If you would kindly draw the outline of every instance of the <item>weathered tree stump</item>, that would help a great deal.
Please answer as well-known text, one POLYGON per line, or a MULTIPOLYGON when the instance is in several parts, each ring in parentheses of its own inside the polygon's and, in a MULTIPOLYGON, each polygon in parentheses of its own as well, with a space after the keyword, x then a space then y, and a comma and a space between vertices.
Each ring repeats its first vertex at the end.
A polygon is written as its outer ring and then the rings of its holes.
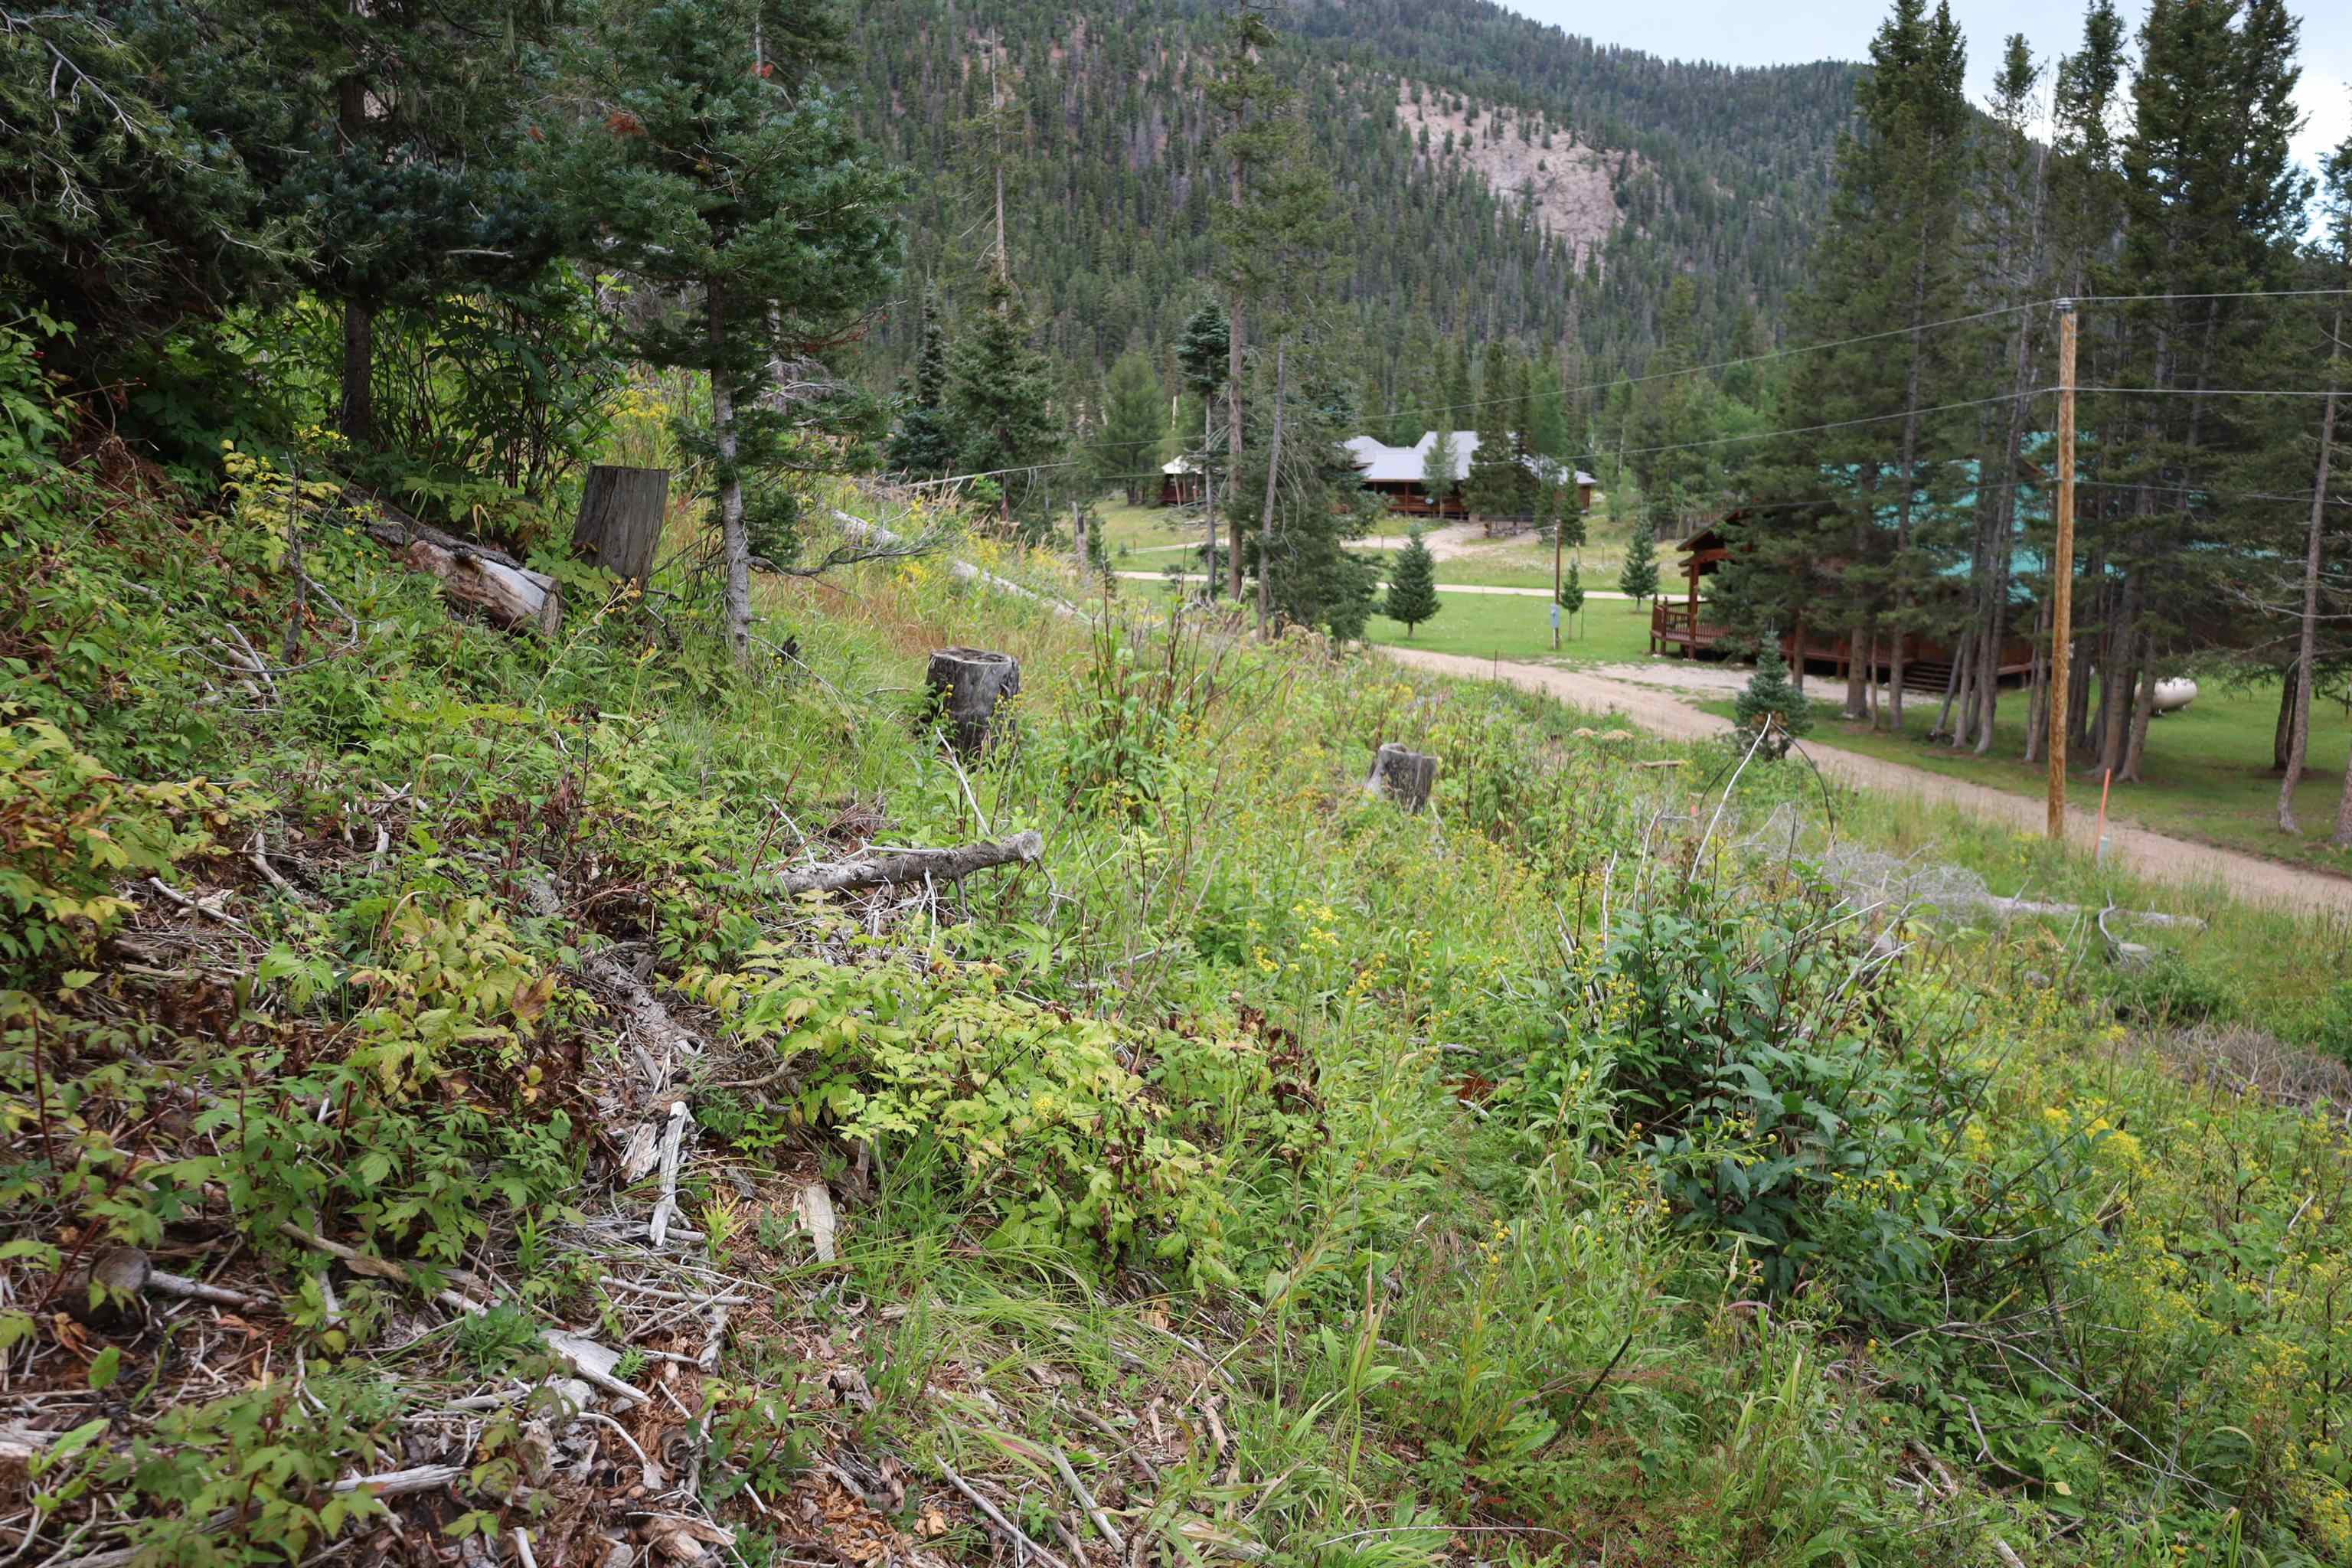
POLYGON ((573 552, 590 563, 611 570, 625 580, 643 584, 650 578, 663 531, 669 479, 668 469, 601 465, 591 467, 582 497, 572 541, 573 552))
POLYGON ((1381 792, 1409 811, 1418 812, 1426 806, 1433 784, 1438 761, 1433 755, 1413 752, 1397 743, 1382 743, 1379 748, 1364 786, 1367 793, 1381 792))
POLYGON ((934 713, 947 720, 951 745, 958 755, 968 758, 981 753, 991 742, 997 705, 1021 689, 1018 662, 1007 654, 967 647, 937 650, 929 658, 927 680, 932 695, 934 713))

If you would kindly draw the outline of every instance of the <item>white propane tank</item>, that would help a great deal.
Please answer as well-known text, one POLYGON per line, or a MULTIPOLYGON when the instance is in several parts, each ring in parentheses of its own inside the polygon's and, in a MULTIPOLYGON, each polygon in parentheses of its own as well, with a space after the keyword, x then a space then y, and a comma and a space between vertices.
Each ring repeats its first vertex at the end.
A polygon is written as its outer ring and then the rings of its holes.
POLYGON ((2188 707, 2199 695, 2199 687, 2193 679, 2184 677, 2158 680, 2153 692, 2153 710, 2159 714, 2176 712, 2188 707))

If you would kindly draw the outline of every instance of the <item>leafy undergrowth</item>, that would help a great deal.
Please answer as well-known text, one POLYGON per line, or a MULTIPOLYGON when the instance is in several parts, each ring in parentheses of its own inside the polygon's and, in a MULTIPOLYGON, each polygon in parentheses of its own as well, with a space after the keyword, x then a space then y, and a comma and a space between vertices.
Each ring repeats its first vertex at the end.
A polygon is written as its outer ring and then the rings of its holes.
POLYGON ((2352 1410, 2342 1083, 2292 1049, 2170 1028, 2171 997, 2120 996, 2074 926, 1975 931, 1847 904, 1819 873, 1821 799, 1808 776, 1634 738, 1518 699, 1205 629, 1086 628, 913 562, 779 590, 767 609, 798 637, 797 661, 746 679, 724 668, 690 580, 639 601, 573 571, 562 637, 512 637, 458 618, 351 526, 348 499, 249 461, 217 510, 147 490, 96 452, 68 470, 36 443, 9 458, 0 602, 0 1091, 5 1098, 0 1546, 25 1563, 496 1562, 940 1563, 1029 1555, 1066 1563, 1982 1563, 2352 1562, 2345 1420, 2352 1410), (952 885, 787 897, 776 871, 879 846, 950 845, 1037 829, 1045 859, 952 885), (1019 656, 1024 685, 999 745, 966 766, 922 711, 921 655, 957 643, 1019 656), (1411 816, 1359 787, 1379 740, 1439 755, 1434 808, 1411 816), (682 1132, 669 1202, 662 1135, 682 1132))

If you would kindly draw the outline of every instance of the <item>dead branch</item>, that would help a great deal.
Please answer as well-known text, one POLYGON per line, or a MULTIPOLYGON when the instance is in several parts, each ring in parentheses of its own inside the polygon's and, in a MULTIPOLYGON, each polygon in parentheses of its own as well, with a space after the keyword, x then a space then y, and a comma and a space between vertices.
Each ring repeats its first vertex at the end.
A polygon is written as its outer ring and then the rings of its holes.
POLYGON ((1016 1550, 1024 1550, 1051 1568, 1067 1568, 1062 1560, 1026 1535, 942 1460, 940 1465, 940 1474, 984 1516, 1016 1550))
MULTIPOLYGON (((1986 900, 1984 907, 2004 915, 2053 916, 2076 916, 2096 912, 2087 907, 2070 903, 2036 901, 2019 898, 1996 898, 1986 900)), ((2145 924, 2166 927, 2183 927, 2201 931, 2206 930, 2206 921, 2196 916, 2144 910, 2116 910, 2133 920, 2145 924)))
POLYGON ((262 1298, 160 1270, 150 1270, 145 1288, 161 1294, 227 1307, 242 1311, 257 1311, 268 1309, 271 1303, 262 1298))
POLYGON ((1057 1445, 1047 1448, 1048 1455, 1076 1500, 1085 1510, 1114 1551, 1123 1557, 1127 1550, 1126 1542, 1121 1533, 1077 1475, 1066 1456, 1057 1445))
POLYGON ((652 1246, 658 1249, 665 1245, 667 1229, 677 1209, 678 1175, 682 1154, 684 1129, 688 1119, 688 1108, 683 1100, 671 1103, 662 1145, 660 1163, 661 1192, 649 1221, 648 1235, 652 1246))
POLYGON ((908 849, 867 859, 835 862, 780 873, 777 881, 782 891, 793 895, 813 892, 834 892, 926 881, 935 884, 952 882, 979 870, 1011 864, 1032 864, 1043 859, 1043 836, 1034 828, 1000 841, 948 848, 908 849))
MULTIPOLYGON (((592 982, 620 995, 624 1013, 631 1028, 661 1047, 666 1058, 699 1055, 704 1047, 698 1038, 677 1024, 666 1008, 628 969, 606 954, 592 953, 582 956, 581 972, 592 982)), ((525 883, 524 893, 534 913, 550 918, 561 913, 561 903, 551 885, 541 878, 525 883)))
MULTIPOLYGON (((556 1331, 541 1331, 539 1337, 551 1353, 565 1363, 582 1380, 630 1405, 648 1403, 648 1395, 614 1376, 598 1362, 613 1354, 590 1340, 556 1331)), ((287 1222, 279 1224, 280 1234, 336 1258, 357 1273, 387 1280, 415 1289, 422 1289, 404 1267, 392 1260, 365 1254, 287 1222)), ((488 1310, 487 1305, 445 1289, 431 1292, 432 1299, 461 1315, 477 1315, 488 1310)))

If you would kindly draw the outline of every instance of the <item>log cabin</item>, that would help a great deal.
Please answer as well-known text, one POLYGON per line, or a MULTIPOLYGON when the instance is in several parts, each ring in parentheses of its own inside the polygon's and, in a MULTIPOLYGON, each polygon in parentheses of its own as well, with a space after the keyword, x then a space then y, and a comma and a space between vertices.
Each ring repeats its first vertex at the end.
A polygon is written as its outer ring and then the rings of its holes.
MULTIPOLYGON (((1705 590, 1706 582, 1737 556, 1742 530, 1756 521, 1743 509, 1736 509, 1686 536, 1678 546, 1685 593, 1678 597, 1663 592, 1653 599, 1649 649, 1654 655, 1677 651, 1685 658, 1731 656, 1737 638, 1705 590)), ((1847 677, 1858 657, 1847 633, 1807 625, 1802 614, 1778 639, 1781 653, 1792 670, 1847 677)), ((1942 642, 1919 633, 1904 633, 1902 644, 1906 689, 1941 692, 1950 675, 1955 651, 1942 642)), ((2032 673, 2034 649, 2029 637, 2010 635, 2002 640, 1997 679, 2005 684, 2024 681, 2032 673)), ((1892 637, 1882 637, 1862 653, 1876 680, 1890 679, 1897 648, 1892 637)), ((2039 558, 2021 551, 2011 574, 2014 584, 2041 569, 2039 558)), ((1952 578, 1956 590, 1966 582, 1963 574, 1952 578)))
POLYGON ((1162 478, 1159 505, 1171 507, 1193 505, 1202 500, 1204 488, 1202 476, 1197 464, 1190 457, 1181 456, 1162 465, 1162 478))
MULTIPOLYGON (((1476 430, 1451 431, 1456 486, 1441 502, 1431 500, 1424 467, 1437 433, 1425 431, 1412 447, 1391 447, 1368 435, 1352 437, 1343 443, 1355 461, 1365 488, 1381 496, 1390 510, 1402 516, 1463 520, 1470 515, 1461 498, 1458 482, 1466 474, 1480 440, 1476 430)), ((1592 476, 1548 458, 1531 456, 1526 460, 1538 478, 1552 482, 1573 482, 1579 511, 1590 510, 1596 481, 1592 476)))

